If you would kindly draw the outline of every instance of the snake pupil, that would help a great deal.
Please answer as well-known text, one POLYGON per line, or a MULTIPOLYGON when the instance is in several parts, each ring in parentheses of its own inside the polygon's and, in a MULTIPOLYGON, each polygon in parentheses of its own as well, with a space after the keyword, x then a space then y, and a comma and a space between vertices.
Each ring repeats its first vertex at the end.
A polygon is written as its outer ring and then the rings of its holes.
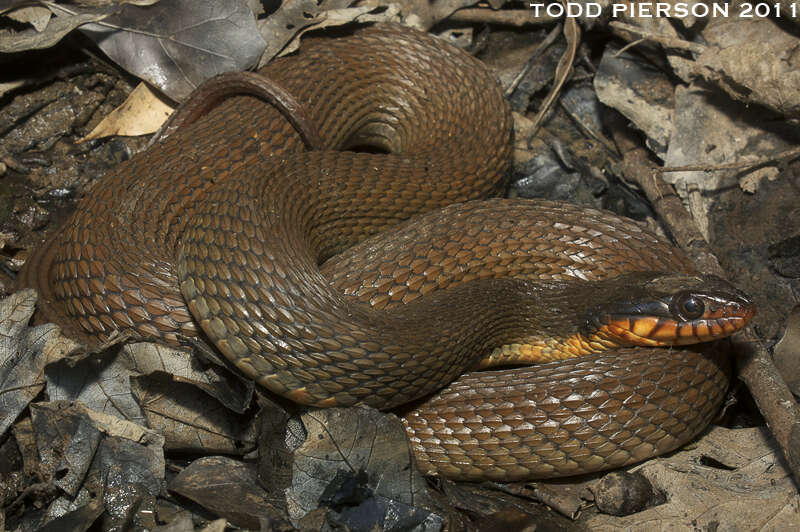
POLYGON ((696 319, 703 315, 705 308, 703 301, 694 296, 687 296, 681 301, 679 306, 682 316, 687 319, 696 319))

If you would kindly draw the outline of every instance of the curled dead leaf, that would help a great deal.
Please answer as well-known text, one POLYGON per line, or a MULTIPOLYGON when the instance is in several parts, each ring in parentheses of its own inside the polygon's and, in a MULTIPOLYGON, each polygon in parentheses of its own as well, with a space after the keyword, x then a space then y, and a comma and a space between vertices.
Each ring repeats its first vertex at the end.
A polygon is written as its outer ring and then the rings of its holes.
POLYGON ((145 83, 141 81, 128 96, 124 102, 110 113, 87 135, 77 142, 81 142, 114 135, 135 136, 155 133, 173 111, 173 107, 166 102, 145 83))

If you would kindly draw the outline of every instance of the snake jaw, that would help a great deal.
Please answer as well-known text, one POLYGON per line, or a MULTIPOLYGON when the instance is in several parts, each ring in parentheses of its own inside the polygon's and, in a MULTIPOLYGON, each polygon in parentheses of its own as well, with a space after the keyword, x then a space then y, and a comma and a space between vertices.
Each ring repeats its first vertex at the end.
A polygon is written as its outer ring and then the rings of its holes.
MULTIPOLYGON (((612 342, 617 342, 619 346, 662 346, 687 345, 711 341, 729 336, 746 326, 755 314, 755 306, 750 299, 723 280, 713 276, 686 278, 689 284, 696 282, 698 286, 668 294, 634 294, 630 299, 608 303, 593 309, 584 326, 585 334, 612 342)), ((669 276, 670 283, 678 276, 669 276)), ((657 277, 654 282, 663 280, 657 277)))

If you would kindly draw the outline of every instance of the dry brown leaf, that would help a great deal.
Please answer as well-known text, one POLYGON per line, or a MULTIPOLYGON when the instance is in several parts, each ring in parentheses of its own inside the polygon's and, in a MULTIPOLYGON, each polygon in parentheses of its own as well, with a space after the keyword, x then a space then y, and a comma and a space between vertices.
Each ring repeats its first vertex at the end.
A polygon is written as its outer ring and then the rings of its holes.
POLYGON ((654 68, 636 55, 627 53, 619 54, 615 48, 609 46, 604 52, 594 79, 594 86, 598 98, 603 104, 620 112, 648 137, 648 146, 662 159, 669 143, 672 126, 672 115, 674 107, 674 88, 667 75, 654 68))
MULTIPOLYGON (((30 407, 33 433, 41 464, 39 468, 42 481, 51 483, 59 488, 55 498, 48 498, 43 513, 46 521, 33 528, 38 529, 46 522, 50 522, 49 528, 53 530, 65 530, 73 528, 66 513, 74 510, 80 512, 100 501, 107 509, 114 508, 107 515, 113 522, 117 519, 125 520, 125 515, 139 510, 152 508, 156 497, 161 490, 165 472, 165 463, 163 453, 163 438, 155 432, 117 418, 93 412, 80 403, 62 402, 40 402, 30 407)), ((94 512, 90 510, 91 518, 88 524, 94 521, 94 512)), ((108 528, 117 528, 112 523, 108 528)))
POLYGON ((162 125, 172 112, 173 107, 169 105, 161 98, 144 82, 140 82, 129 95, 124 102, 110 113, 87 135, 78 142, 81 142, 114 135, 135 136, 153 133, 162 125))
POLYGON ((308 26, 318 23, 325 18, 325 11, 344 8, 352 4, 354 0, 296 0, 287 0, 281 5, 280 9, 268 17, 257 22, 258 29, 267 44, 257 67, 261 68, 279 54, 295 36, 299 31, 308 26))
POLYGON ((783 335, 774 348, 774 362, 784 380, 795 395, 800 397, 800 305, 794 307, 786 322, 786 327, 783 335))
MULTIPOLYGON (((762 122, 763 112, 753 109, 747 109, 718 92, 693 85, 689 87, 677 86, 675 93, 675 103, 670 140, 665 159, 665 166, 706 165, 737 162, 762 153, 775 153, 788 147, 785 139, 758 126, 762 122)), ((685 201, 701 232, 708 238, 709 230, 709 210, 717 199, 715 195, 707 192, 738 185, 751 171, 734 168, 715 172, 695 171, 670 172, 663 174, 665 181, 675 185, 676 191, 685 201)))
POLYGON ((649 461, 638 468, 658 489, 667 494, 668 503, 625 517, 613 517, 601 514, 593 516, 582 524, 595 531, 700 530, 797 530, 800 526, 800 496, 794 486, 791 475, 777 454, 777 446, 763 428, 730 429, 716 426, 694 446, 670 456, 649 461))
POLYGON ((250 416, 237 415, 196 387, 178 381, 164 372, 156 375, 132 377, 132 389, 147 419, 147 425, 164 436, 166 450, 183 452, 238 454, 250 451, 256 444, 255 428, 250 416))
POLYGON ((300 45, 300 39, 302 35, 309 31, 322 29, 323 28, 340 26, 352 22, 357 22, 361 23, 370 22, 399 22, 398 16, 399 10, 395 4, 390 4, 385 11, 374 7, 363 6, 350 8, 338 9, 334 9, 326 11, 319 17, 317 21, 309 25, 299 32, 286 47, 278 54, 282 56, 292 52, 298 49, 300 45))
POLYGON ((0 31, 0 52, 7 53, 13 53, 26 51, 34 49, 42 49, 51 47, 58 43, 62 38, 75 29, 86 24, 100 21, 108 15, 102 14, 79 14, 77 15, 56 17, 47 24, 43 31, 39 32, 34 29, 30 29, 19 32, 13 32, 6 30, 0 31))
POLYGON ((0 435, 4 434, 18 416, 45 386, 44 369, 47 364, 62 357, 74 348, 75 344, 60 335, 60 329, 52 323, 29 328, 28 324, 36 306, 37 296, 35 290, 27 289, 15 293, 0 301, 0 435))
MULTIPOLYGON (((231 410, 240 413, 246 409, 252 396, 253 383, 244 383, 224 370, 214 366, 200 367, 193 355, 184 351, 150 343, 125 344, 121 349, 88 356, 81 360, 72 360, 68 363, 52 364, 47 368, 46 375, 50 400, 80 401, 96 411, 108 413, 141 424, 145 423, 142 400, 132 392, 131 380, 139 376, 155 373, 169 374, 171 379, 180 383, 175 389, 185 386, 202 391, 201 398, 210 395, 231 410)), ((205 404, 207 400, 198 399, 184 415, 190 419, 193 411, 205 404)), ((186 394, 180 392, 165 400, 181 400, 186 394)))
POLYGON ((222 516, 235 525, 248 529, 273 530, 291 530, 290 525, 286 522, 284 514, 270 503, 268 495, 259 484, 256 469, 253 465, 237 461, 227 457, 212 456, 197 459, 180 472, 169 484, 170 491, 192 500, 215 515, 222 516))
POLYGON ((30 23, 38 33, 44 31, 52 15, 51 11, 45 7, 37 6, 28 6, 9 12, 6 16, 14 20, 24 23, 30 23))
POLYGON ((366 408, 334 408, 307 412, 301 416, 303 429, 288 429, 297 442, 291 467, 291 484, 284 491, 289 514, 295 526, 299 526, 303 519, 323 507, 328 507, 328 517, 334 514, 339 523, 350 523, 360 515, 362 524, 369 522, 380 530, 391 524, 399 528, 398 520, 409 528, 419 526, 424 530, 437 530, 443 518, 429 510, 431 501, 424 479, 415 466, 408 441, 402 423, 394 416, 366 408))
POLYGON ((793 116, 800 116, 800 93, 797 89, 800 84, 800 39, 784 30, 769 18, 741 19, 733 15, 728 18, 713 19, 703 33, 703 37, 711 46, 696 59, 695 74, 717 85, 735 99, 748 103, 754 103, 766 106, 780 113, 793 116))

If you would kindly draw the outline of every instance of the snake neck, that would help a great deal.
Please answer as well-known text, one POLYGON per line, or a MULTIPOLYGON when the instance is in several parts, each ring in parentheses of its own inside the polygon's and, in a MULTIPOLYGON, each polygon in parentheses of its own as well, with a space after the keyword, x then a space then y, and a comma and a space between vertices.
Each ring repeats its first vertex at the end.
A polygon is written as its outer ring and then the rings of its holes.
POLYGON ((545 362, 599 353, 620 347, 685 345, 704 342, 729 335, 745 326, 755 313, 755 306, 747 296, 725 281, 715 276, 692 275, 656 272, 632 272, 593 283, 578 280, 535 282, 517 305, 527 308, 532 317, 527 320, 529 334, 521 339, 510 337, 508 343, 498 346, 476 364, 477 369, 491 366, 545 362))
POLYGON ((510 325, 493 346, 487 346, 487 355, 476 362, 472 369, 483 369, 496 366, 538 363, 560 360, 597 353, 620 347, 619 343, 603 334, 603 330, 586 327, 597 308, 615 303, 632 276, 639 278, 641 274, 633 274, 597 282, 588 282, 580 280, 546 281, 520 281, 515 294, 507 305, 526 310, 517 315, 522 323, 510 325))
POLYGON ((493 349, 490 354, 477 362, 473 369, 485 369, 491 367, 535 363, 540 363, 566 359, 593 354, 617 347, 616 343, 598 335, 585 335, 578 332, 572 335, 561 338, 528 338, 521 342, 509 343, 493 349))

